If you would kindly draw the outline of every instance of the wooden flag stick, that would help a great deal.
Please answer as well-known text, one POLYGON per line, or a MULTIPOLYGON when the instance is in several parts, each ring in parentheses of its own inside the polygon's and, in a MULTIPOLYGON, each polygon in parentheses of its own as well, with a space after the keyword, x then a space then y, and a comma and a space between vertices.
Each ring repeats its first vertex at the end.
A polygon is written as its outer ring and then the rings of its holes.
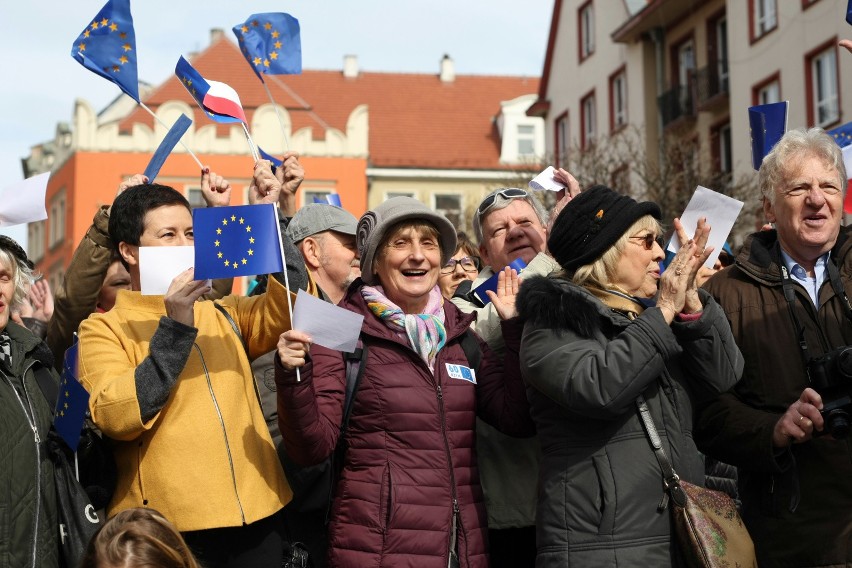
MULTIPOLYGON (((278 238, 278 244, 283 266, 283 270, 285 282, 287 302, 291 328, 292 328, 293 316, 293 310, 289 280, 288 276, 287 265, 278 218, 279 210, 279 203, 276 201, 274 210, 276 231, 278 238)), ((301 381, 299 368, 297 366, 296 371, 296 377, 297 383, 301 381)), ((275 276, 269 275, 270 279, 275 276)))

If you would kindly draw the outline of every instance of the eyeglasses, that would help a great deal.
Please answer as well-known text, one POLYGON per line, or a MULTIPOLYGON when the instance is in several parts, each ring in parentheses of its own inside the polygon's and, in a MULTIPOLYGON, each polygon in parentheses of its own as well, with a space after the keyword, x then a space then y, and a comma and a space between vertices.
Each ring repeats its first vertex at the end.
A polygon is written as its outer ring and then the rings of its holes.
POLYGON ((478 258, 474 257, 466 256, 457 260, 452 258, 442 267, 440 272, 443 274, 449 274, 455 271, 456 265, 461 265, 462 269, 467 272, 474 272, 479 269, 478 258))
POLYGON ((527 197, 530 196, 528 192, 519 188, 507 188, 498 191, 485 198, 480 204, 477 210, 477 216, 480 218, 493 206, 496 200, 497 196, 501 196, 507 199, 511 199, 527 197))
POLYGON ((641 236, 633 236, 628 238, 632 239, 636 239, 642 241, 641 244, 646 250, 651 250, 657 241, 656 237, 653 233, 649 233, 641 236))

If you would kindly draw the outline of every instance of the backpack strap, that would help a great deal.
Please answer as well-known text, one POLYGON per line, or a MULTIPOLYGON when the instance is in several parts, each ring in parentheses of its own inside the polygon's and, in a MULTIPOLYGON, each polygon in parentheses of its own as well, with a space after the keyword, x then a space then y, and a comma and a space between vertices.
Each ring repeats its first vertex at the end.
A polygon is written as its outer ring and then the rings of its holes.
POLYGON ((482 354, 478 341, 470 328, 467 328, 460 338, 460 344, 465 354, 467 360, 477 375, 478 373, 481 362, 482 354))
POLYGON ((235 333, 238 337, 246 353, 247 357, 249 352, 248 347, 242 334, 238 326, 232 317, 226 309, 222 305, 217 302, 213 302, 216 309, 224 316, 231 326, 235 333))
POLYGON ((49 369, 41 365, 36 365, 34 369, 34 376, 39 387, 44 397, 47 401, 51 412, 54 411, 58 397, 58 385, 54 382, 49 369))
POLYGON ((356 392, 359 386, 366 365, 367 355, 367 347, 359 337, 355 351, 348 353, 344 353, 344 357, 346 366, 346 383, 342 422, 340 428, 340 436, 338 445, 347 431, 356 392))

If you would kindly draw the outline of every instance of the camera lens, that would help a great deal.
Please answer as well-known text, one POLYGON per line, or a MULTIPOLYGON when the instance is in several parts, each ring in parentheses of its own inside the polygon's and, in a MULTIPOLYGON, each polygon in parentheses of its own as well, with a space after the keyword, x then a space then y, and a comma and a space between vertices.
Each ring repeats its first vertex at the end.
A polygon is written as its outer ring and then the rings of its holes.
POLYGON ((842 439, 847 437, 850 432, 850 416, 845 410, 837 409, 829 412, 826 418, 826 430, 834 439, 842 439))
POLYGON ((847 380, 852 379, 852 348, 847 347, 838 352, 836 358, 836 370, 847 380))

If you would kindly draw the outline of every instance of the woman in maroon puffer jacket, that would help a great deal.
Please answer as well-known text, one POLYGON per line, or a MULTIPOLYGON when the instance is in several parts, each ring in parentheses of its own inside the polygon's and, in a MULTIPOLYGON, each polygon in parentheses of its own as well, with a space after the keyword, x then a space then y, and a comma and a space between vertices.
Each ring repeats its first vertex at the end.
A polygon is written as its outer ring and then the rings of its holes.
MULTIPOLYGON (((471 367, 459 342, 473 319, 442 299, 437 282, 440 269, 455 250, 455 228, 446 219, 412 198, 394 198, 367 212, 359 221, 357 238, 363 279, 354 282, 340 305, 365 316, 361 337, 368 351, 365 369, 354 403, 346 438, 347 445, 342 476, 336 489, 329 532, 331 567, 487 567, 486 517, 475 452, 475 420, 476 414, 510 435, 528 436, 534 433, 517 361, 521 327, 513 320, 517 275, 504 274, 500 297, 491 296, 504 318, 503 333, 507 343, 506 368, 477 336, 482 356, 472 382, 464 369, 471 367)), ((276 373, 280 427, 289 456, 307 466, 327 458, 337 444, 344 400, 345 364, 341 353, 311 344, 308 335, 291 329, 281 337, 276 373), (294 380, 296 367, 301 368, 301 383, 294 380)))

